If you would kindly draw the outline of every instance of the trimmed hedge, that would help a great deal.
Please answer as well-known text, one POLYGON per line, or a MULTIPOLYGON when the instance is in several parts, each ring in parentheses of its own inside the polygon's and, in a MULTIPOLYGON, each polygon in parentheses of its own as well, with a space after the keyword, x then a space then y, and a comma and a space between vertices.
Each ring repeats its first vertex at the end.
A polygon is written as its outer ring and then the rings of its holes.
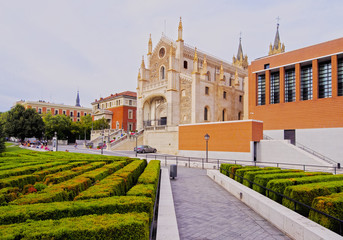
POLYGON ((105 178, 91 187, 85 191, 81 192, 78 196, 76 196, 74 200, 77 200, 93 198, 101 198, 105 197, 125 195, 126 192, 136 183, 139 176, 140 176, 147 164, 146 160, 136 160, 123 168, 117 171, 113 174, 105 178))
MULTIPOLYGON (((310 206, 312 205, 312 202, 316 197, 329 195, 333 193, 338 193, 343 191, 343 181, 333 181, 331 182, 323 182, 307 184, 302 185, 290 186, 285 189, 284 195, 288 197, 310 206)), ((287 207, 307 217, 309 213, 309 209, 299 205, 296 206, 296 210, 293 202, 285 198, 283 198, 282 204, 287 207)))
POLYGON ((56 240, 63 239, 72 239, 76 240, 80 239, 84 240, 91 239, 101 239, 134 240, 138 239, 142 240, 149 239, 149 216, 145 213, 128 213, 126 214, 114 214, 92 215, 70 218, 65 218, 58 220, 30 221, 31 222, 0 226, 0 235, 4 239, 37 239, 52 239, 56 240))
POLYGON ((127 192, 127 196, 145 196, 151 198, 154 202, 155 198, 155 189, 156 191, 154 184, 138 184, 133 187, 127 192))
POLYGON ((130 196, 115 196, 113 197, 98 199, 91 199, 79 201, 56 202, 48 203, 39 203, 31 205, 16 205, 0 207, 0 225, 19 223, 24 222, 30 219, 36 220, 59 219, 69 217, 74 217, 95 214, 105 214, 135 212, 145 212, 151 214, 153 207, 153 202, 151 198, 130 196))
MULTIPOLYGON (((296 177, 316 176, 317 175, 328 175, 331 173, 321 172, 292 172, 290 173, 281 173, 262 175, 257 175, 254 180, 254 182, 262 186, 266 187, 269 181, 276 179, 282 179, 296 177)), ((263 188, 257 185, 253 185, 253 190, 254 190, 264 195, 266 195, 266 190, 263 188)))
POLYGON ((260 174, 272 174, 279 173, 296 172, 301 172, 301 170, 298 170, 288 169, 286 170, 271 170, 253 171, 249 171, 244 173, 244 178, 246 178, 246 179, 243 180, 243 184, 248 187, 252 188, 252 184, 248 181, 249 180, 252 181, 253 182, 256 176, 260 174))
POLYGON ((242 166, 237 164, 232 164, 222 163, 220 167, 220 172, 225 175, 231 177, 229 178, 233 178, 234 175, 230 172, 232 172, 231 169, 234 171, 236 171, 236 169, 241 168, 242 168, 242 166))
POLYGON ((19 192, 19 188, 15 187, 10 187, 8 188, 4 188, 0 190, 0 206, 3 205, 7 205, 8 202, 15 200, 18 196, 19 192))
POLYGON ((243 168, 237 169, 235 179, 238 182, 243 183, 243 179, 241 177, 245 177, 244 176, 245 172, 251 171, 255 171, 272 170, 281 170, 280 168, 276 167, 264 167, 264 168, 252 166, 248 166, 243 168), (240 177, 238 176, 242 176, 240 177))
MULTIPOLYGON (((343 192, 339 193, 337 193, 326 196, 317 197, 313 200, 312 207, 316 209, 326 213, 332 216, 342 220, 343 218, 343 192)), ((340 227, 340 223, 337 221, 331 218, 329 218, 312 210, 311 210, 309 214, 309 219, 316 222, 329 229, 336 232, 337 233, 339 233, 340 227)))
MULTIPOLYGON (((320 182, 325 182, 343 180, 343 175, 325 175, 321 176, 317 176, 305 177, 298 178, 282 179, 272 180, 268 182, 267 187, 268 188, 274 191, 279 193, 284 194, 286 187, 296 185, 297 185, 320 182)), ((281 197, 277 195, 272 192, 269 192, 269 198, 270 198, 277 202, 282 203, 282 197, 281 197)))

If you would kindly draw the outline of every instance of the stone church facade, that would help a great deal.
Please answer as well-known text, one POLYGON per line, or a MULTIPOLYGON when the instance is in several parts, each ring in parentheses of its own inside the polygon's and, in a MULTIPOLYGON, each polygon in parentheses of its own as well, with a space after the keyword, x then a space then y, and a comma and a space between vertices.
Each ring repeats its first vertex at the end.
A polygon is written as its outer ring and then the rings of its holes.
POLYGON ((243 83, 248 74, 247 69, 247 57, 243 55, 242 47, 240 42, 237 57, 233 58, 233 65, 201 51, 184 43, 182 36, 183 29, 181 19, 178 30, 178 38, 175 42, 163 35, 153 50, 151 36, 148 43, 147 63, 143 57, 138 76, 137 97, 137 130, 144 129, 144 143, 152 145, 162 152, 177 153, 178 145, 178 125, 243 119, 243 83))

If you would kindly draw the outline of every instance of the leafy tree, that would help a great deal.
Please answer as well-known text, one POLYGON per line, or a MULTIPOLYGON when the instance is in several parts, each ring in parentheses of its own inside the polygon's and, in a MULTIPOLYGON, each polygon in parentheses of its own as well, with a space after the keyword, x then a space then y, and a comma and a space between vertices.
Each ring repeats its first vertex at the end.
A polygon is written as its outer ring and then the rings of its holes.
POLYGON ((23 141, 25 137, 34 137, 41 138, 44 130, 44 123, 40 115, 33 109, 26 109, 21 105, 18 104, 13 108, 6 113, 4 120, 5 121, 4 126, 5 134, 9 137, 15 137, 20 139, 23 141))
POLYGON ((77 122, 73 122, 72 132, 77 139, 80 136, 81 139, 84 139, 86 133, 86 139, 90 139, 90 135, 92 126, 92 117, 89 115, 85 116, 83 116, 81 117, 81 121, 77 122))
POLYGON ((100 118, 102 119, 95 120, 93 123, 93 129, 96 130, 108 129, 110 128, 109 124, 105 118, 100 118))
POLYGON ((4 151, 5 149, 5 143, 4 145, 5 138, 3 130, 3 124, 4 124, 2 120, 2 115, 4 114, 0 113, 0 153, 4 151))
POLYGON ((56 131, 58 139, 62 139, 66 140, 67 138, 71 139, 72 137, 72 121, 69 116, 61 115, 57 115, 53 116, 51 115, 53 114, 49 113, 44 116, 45 128, 45 136, 49 139, 50 139, 54 136, 56 131))

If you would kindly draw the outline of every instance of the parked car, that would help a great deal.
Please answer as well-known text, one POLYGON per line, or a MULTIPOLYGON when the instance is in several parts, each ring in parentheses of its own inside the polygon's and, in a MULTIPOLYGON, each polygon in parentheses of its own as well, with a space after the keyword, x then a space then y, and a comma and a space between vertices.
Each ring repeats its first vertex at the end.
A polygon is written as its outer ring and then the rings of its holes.
POLYGON ((157 151, 156 149, 147 145, 139 145, 141 146, 137 146, 137 150, 135 146, 134 150, 135 152, 140 153, 156 153, 157 151))

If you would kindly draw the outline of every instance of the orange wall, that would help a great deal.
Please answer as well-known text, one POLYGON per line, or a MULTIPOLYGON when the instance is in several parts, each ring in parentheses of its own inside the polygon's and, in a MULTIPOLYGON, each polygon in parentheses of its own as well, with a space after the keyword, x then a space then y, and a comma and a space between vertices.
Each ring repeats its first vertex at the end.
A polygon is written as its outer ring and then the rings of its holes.
MULTIPOLYGON (((249 118, 263 121, 264 125, 264 130, 289 129, 324 128, 328 128, 343 127, 343 96, 337 96, 337 55, 331 56, 332 72, 332 97, 318 99, 317 60, 325 56, 337 53, 343 52, 343 38, 338 39, 316 45, 293 51, 270 56, 253 61, 249 67, 249 118), (296 74, 296 101, 285 103, 281 98, 279 104, 268 104, 270 100, 266 99, 266 105, 257 106, 257 74, 252 72, 264 70, 264 64, 270 64, 270 68, 275 68, 279 67, 280 74, 284 73, 282 65, 290 65, 303 61, 312 61, 313 79, 313 100, 300 101, 300 64, 295 64, 296 74)), ((280 84, 280 97, 285 95, 283 89, 285 84, 280 84)), ((266 85, 266 97, 269 96, 269 89, 266 85)), ((268 81, 266 73, 266 83, 268 81)), ((282 76, 282 83, 284 83, 282 76)))
POLYGON ((118 120, 119 124, 119 127, 124 129, 126 132, 128 127, 128 122, 134 123, 133 124, 133 130, 136 130, 136 107, 120 106, 118 107, 110 108, 106 109, 112 112, 113 112, 112 119, 112 124, 111 128, 114 129, 116 129, 116 123, 118 120), (132 119, 128 119, 128 110, 133 110, 133 117, 132 119))
POLYGON ((210 138, 208 142, 208 150, 211 151, 238 152, 250 152, 250 141, 258 141, 263 139, 263 123, 251 120, 246 121, 238 121, 214 123, 205 124, 183 125, 179 126, 179 150, 202 151, 206 151, 206 142, 204 138, 206 133, 210 135, 210 138))

